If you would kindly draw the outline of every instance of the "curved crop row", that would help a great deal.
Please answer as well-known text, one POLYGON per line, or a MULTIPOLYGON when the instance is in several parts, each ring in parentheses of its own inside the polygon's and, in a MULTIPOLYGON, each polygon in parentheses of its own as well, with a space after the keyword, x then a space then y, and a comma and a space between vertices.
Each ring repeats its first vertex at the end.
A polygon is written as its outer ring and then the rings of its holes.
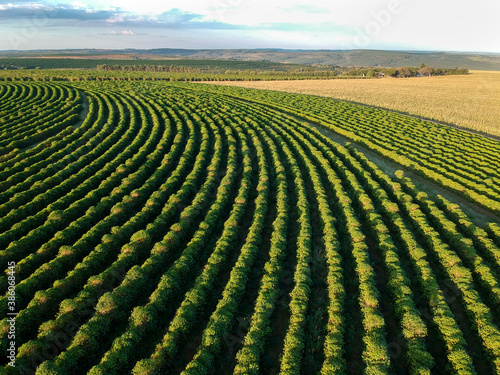
POLYGON ((16 316, 15 369, 4 355, 0 361, 6 374, 66 375, 105 374, 287 374, 484 374, 500 371, 500 286, 500 231, 494 222, 481 229, 456 204, 439 196, 434 201, 398 172, 392 179, 353 146, 342 147, 303 121, 327 127, 407 166, 422 160, 417 167, 425 177, 436 173, 443 184, 457 185, 468 198, 482 197, 495 203, 499 192, 498 145, 494 142, 393 113, 320 98, 268 92, 161 82, 94 81, 73 83, 7 82, 0 83, 0 143, 5 146, 0 159, 0 264, 5 271, 0 277, 0 348, 6 353, 10 345, 11 322, 7 318, 14 305, 16 316), (74 115, 86 115, 76 126, 74 115), (57 124, 67 122, 75 125, 64 129, 57 124))

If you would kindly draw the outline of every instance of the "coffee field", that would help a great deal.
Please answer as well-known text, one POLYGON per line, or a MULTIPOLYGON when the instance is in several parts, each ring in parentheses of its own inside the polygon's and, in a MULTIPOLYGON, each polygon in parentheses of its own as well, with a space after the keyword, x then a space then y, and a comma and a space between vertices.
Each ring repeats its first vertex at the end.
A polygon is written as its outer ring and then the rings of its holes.
POLYGON ((8 354, 14 345, 15 368, 4 354, 1 363, 3 374, 71 375, 176 374, 500 374, 500 141, 385 110, 313 96, 188 83, 108 81, 83 82, 0 82, 0 260, 3 273, 0 277, 0 351, 8 354), (306 123, 314 123, 363 146, 446 189, 496 218, 484 226, 477 225, 456 203, 441 196, 433 200, 400 171, 390 176, 352 144, 340 145, 306 123))
POLYGON ((500 71, 473 71, 466 75, 450 75, 431 77, 396 79, 389 78, 385 79, 326 80, 290 81, 257 81, 219 82, 219 84, 239 86, 243 87, 274 90, 324 96, 367 104, 421 116, 478 132, 495 136, 498 140, 500 136, 500 71))

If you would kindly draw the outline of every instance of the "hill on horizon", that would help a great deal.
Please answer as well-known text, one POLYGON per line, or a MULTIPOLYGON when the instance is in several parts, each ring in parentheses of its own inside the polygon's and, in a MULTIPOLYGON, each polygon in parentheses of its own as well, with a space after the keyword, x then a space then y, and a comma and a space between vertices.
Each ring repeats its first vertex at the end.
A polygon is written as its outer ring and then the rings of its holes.
POLYGON ((28 51, 0 51, 0 57, 48 57, 87 58, 137 60, 188 59, 254 61, 306 65, 369 66, 384 67, 419 66, 423 63, 427 65, 442 68, 463 68, 473 70, 493 70, 500 71, 500 54, 490 53, 414 51, 351 50, 299 50, 277 49, 179 49, 161 48, 159 49, 123 49, 119 50, 99 49, 32 50, 28 51))

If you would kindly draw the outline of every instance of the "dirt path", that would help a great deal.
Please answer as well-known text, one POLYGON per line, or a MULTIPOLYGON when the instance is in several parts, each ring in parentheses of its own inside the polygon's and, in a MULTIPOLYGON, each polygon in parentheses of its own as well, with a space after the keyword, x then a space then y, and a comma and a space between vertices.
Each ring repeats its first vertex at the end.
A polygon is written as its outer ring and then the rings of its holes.
POLYGON ((398 163, 383 157, 371 150, 363 146, 356 143, 349 139, 319 125, 297 117, 296 119, 316 129, 322 134, 342 145, 349 143, 364 154, 382 170, 391 177, 396 170, 403 170, 405 175, 410 178, 419 189, 427 193, 432 200, 436 199, 438 194, 449 200, 460 205, 460 207, 470 218, 478 226, 484 227, 486 223, 491 222, 500 223, 500 219, 494 214, 456 194, 442 187, 407 169, 398 163))

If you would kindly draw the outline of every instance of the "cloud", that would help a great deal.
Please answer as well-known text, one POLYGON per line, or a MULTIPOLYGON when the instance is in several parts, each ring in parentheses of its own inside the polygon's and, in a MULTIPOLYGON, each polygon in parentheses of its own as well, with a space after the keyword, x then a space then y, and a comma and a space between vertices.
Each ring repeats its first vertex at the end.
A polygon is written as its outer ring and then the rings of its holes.
POLYGON ((204 17, 201 15, 183 11, 176 8, 174 8, 166 12, 161 13, 158 17, 159 22, 174 23, 179 24, 191 22, 196 20, 200 20, 204 17))
MULTIPOLYGON (((125 12, 118 8, 94 10, 89 8, 85 8, 84 4, 80 2, 50 6, 44 4, 32 2, 22 2, 14 3, 10 2, 4 5, 0 4, 0 20, 32 19, 57 20, 71 20, 81 22, 86 22, 93 26, 119 25, 124 28, 141 27, 146 28, 150 27, 157 28, 172 28, 181 29, 185 28, 194 29, 218 29, 222 30, 235 29, 243 29, 246 27, 210 20, 206 20, 204 15, 181 10, 175 8, 159 14, 138 14, 129 12, 125 12)), ((64 26, 72 26, 65 23, 64 26)), ((77 22, 74 26, 78 26, 77 22)))
POLYGON ((73 9, 87 9, 88 7, 87 5, 78 1, 74 1, 69 4, 73 9))
POLYGON ((9 2, 8 4, 0 5, 0 19, 15 19, 26 18, 30 19, 36 17, 36 18, 59 19, 66 19, 82 21, 91 21, 106 20, 113 16, 115 12, 108 10, 100 10, 96 11, 88 9, 74 8, 69 5, 49 6, 38 3, 15 3, 9 2))
POLYGON ((109 19, 108 22, 119 24, 124 27, 143 27, 178 29, 203 29, 226 30, 235 30, 248 29, 244 26, 236 25, 210 20, 205 20, 203 15, 184 11, 175 8, 157 15, 141 15, 126 13, 116 15, 109 19))
POLYGON ((316 32, 335 33, 339 35, 352 35, 356 33, 357 29, 351 26, 347 25, 338 25, 332 22, 321 22, 319 23, 272 23, 259 25, 256 29, 263 30, 283 31, 302 32, 316 32))
POLYGON ((126 35, 124 36, 136 35, 135 32, 134 32, 130 30, 126 30, 118 31, 113 30, 111 33, 111 35, 126 35))

